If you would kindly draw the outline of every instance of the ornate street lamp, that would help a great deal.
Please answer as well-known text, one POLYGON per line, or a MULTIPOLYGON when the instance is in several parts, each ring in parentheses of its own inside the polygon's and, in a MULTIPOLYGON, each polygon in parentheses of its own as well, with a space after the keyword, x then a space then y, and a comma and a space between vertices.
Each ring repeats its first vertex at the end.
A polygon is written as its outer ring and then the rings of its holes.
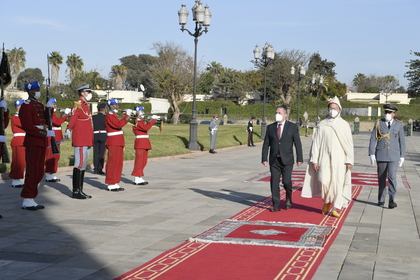
MULTIPOLYGON (((300 82, 304 77, 306 73, 306 70, 304 66, 298 65, 298 75, 297 79, 298 83, 298 100, 297 115, 296 122, 298 125, 299 127, 300 111, 300 82)), ((291 75, 294 75, 295 73, 295 68, 293 65, 291 68, 291 75)))
POLYGON ((318 121, 319 117, 319 94, 321 86, 322 85, 324 81, 324 77, 321 75, 320 74, 317 81, 314 74, 314 76, 312 78, 312 84, 315 85, 316 81, 318 82, 317 89, 317 114, 316 121, 318 121))
POLYGON ((275 52, 272 46, 267 43, 266 43, 263 49, 262 57, 260 59, 260 51, 257 44, 254 50, 254 55, 255 61, 261 60, 262 65, 264 68, 264 85, 263 104, 263 117, 261 125, 261 138, 263 139, 265 138, 267 122, 266 113, 266 70, 268 65, 273 61, 275 56, 275 52))
POLYGON ((192 118, 190 125, 190 129, 189 150, 198 150, 197 134, 198 130, 198 123, 196 119, 196 93, 197 59, 197 53, 198 37, 204 33, 202 32, 207 33, 208 31, 207 27, 210 26, 211 13, 207 4, 203 9, 202 4, 199 0, 196 0, 196 2, 192 9, 193 20, 195 21, 195 29, 193 33, 186 29, 185 28, 189 12, 187 10, 185 5, 181 5, 182 7, 180 11, 178 11, 179 19, 179 23, 181 26, 181 32, 187 31, 190 35, 194 37, 195 48, 194 57, 193 99, 192 118))
POLYGON ((104 85, 104 90, 107 94, 107 100, 109 100, 109 95, 114 89, 115 88, 111 86, 110 88, 110 84, 107 84, 106 87, 106 89, 104 85))

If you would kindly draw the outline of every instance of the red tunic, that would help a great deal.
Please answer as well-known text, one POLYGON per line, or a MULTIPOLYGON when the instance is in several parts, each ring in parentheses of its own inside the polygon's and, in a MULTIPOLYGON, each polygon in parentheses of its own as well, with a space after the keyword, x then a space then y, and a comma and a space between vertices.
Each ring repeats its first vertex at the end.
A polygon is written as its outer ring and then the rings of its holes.
POLYGON ((15 113, 12 118, 11 121, 11 129, 14 136, 13 137, 10 144, 11 147, 22 146, 23 146, 23 144, 25 136, 25 131, 23 130, 21 122, 18 113, 15 113))
POLYGON ((19 116, 23 129, 26 133, 24 141, 24 146, 30 146, 47 147, 46 127, 47 127, 46 115, 44 105, 40 102, 36 100, 28 99, 22 104, 20 109, 19 116))
POLYGON ((119 119, 117 115, 113 112, 109 112, 106 116, 105 121, 105 123, 107 134, 106 146, 120 146, 124 147, 125 143, 122 129, 125 124, 130 120, 130 116, 128 115, 124 115, 126 116, 121 119, 119 119))
POLYGON ((14 135, 11 141, 10 145, 12 148, 12 158, 10 166, 11 170, 8 176, 13 179, 24 179, 25 157, 25 148, 23 144, 25 136, 25 132, 22 127, 18 113, 15 113, 11 120, 11 127, 13 135, 14 135))
POLYGON ((136 126, 133 126, 133 132, 136 136, 136 137, 134 144, 134 149, 143 149, 150 150, 152 149, 150 141, 148 137, 147 138, 148 134, 147 132, 152 128, 153 124, 155 124, 156 120, 153 120, 147 123, 146 123, 142 120, 138 120, 136 126), (139 135, 144 135, 144 137, 137 137, 139 135))
POLYGON ((76 147, 87 146, 93 146, 93 130, 92 115, 88 105, 84 100, 80 99, 73 104, 72 111, 72 115, 70 119, 69 125, 69 129, 72 130, 72 146, 76 147))
MULTIPOLYGON (((51 141, 51 137, 48 137, 48 145, 46 153, 45 172, 48 173, 56 173, 58 169, 58 165, 60 158, 60 154, 53 154, 52 152, 51 141)), ((55 134, 55 138, 58 148, 60 148, 60 142, 63 138, 62 127, 61 128, 62 123, 67 120, 65 119, 69 116, 65 115, 59 118, 55 112, 53 115, 52 113, 52 128, 55 134)))
POLYGON ((63 138, 62 127, 61 125, 65 122, 68 117, 68 115, 58 116, 54 113, 52 116, 52 127, 55 133, 55 138, 57 142, 61 141, 63 138))

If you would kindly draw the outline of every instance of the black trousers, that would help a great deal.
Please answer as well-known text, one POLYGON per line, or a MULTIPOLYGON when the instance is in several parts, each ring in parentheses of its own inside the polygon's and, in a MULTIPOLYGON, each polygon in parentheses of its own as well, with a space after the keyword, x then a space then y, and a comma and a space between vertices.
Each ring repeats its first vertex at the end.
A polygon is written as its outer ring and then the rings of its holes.
POLYGON ((280 157, 278 157, 274 164, 270 165, 270 170, 271 174, 270 183, 272 197, 273 207, 280 207, 280 186, 279 188, 280 180, 281 175, 282 179, 283 186, 286 192, 286 199, 292 200, 292 176, 293 164, 289 165, 284 165, 280 157))
POLYGON ((106 148, 105 144, 106 140, 106 137, 105 140, 99 139, 101 140, 94 140, 94 172, 98 172, 103 170, 104 165, 104 161, 106 148))

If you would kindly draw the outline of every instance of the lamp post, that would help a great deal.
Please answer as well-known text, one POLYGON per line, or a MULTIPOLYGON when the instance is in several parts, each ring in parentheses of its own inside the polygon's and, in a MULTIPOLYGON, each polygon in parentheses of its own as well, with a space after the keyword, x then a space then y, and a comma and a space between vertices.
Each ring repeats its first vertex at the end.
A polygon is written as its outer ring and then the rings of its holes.
POLYGON ((109 83, 108 85, 107 83, 106 88, 104 91, 107 93, 107 100, 109 100, 109 95, 114 89, 114 87, 110 87, 109 83))
POLYGON ((198 123, 196 119, 196 83, 197 61, 197 53, 198 37, 202 35, 204 31, 206 34, 208 31, 207 27, 210 26, 211 13, 207 4, 203 9, 202 4, 199 0, 196 0, 196 2, 192 9, 193 20, 195 21, 195 28, 194 32, 191 32, 187 29, 185 29, 189 12, 187 10, 185 5, 181 5, 182 7, 180 11, 178 11, 179 19, 179 23, 181 26, 181 32, 187 31, 190 35, 194 37, 195 48, 194 55, 194 63, 193 94, 193 98, 192 119, 190 123, 190 129, 189 150, 198 150, 197 134, 198 130, 198 123))
POLYGON ((267 122, 266 113, 266 70, 268 65, 274 60, 275 54, 273 47, 267 43, 266 43, 264 47, 263 48, 262 56, 260 59, 260 51, 257 44, 256 46, 253 52, 254 52, 254 57, 256 61, 261 60, 262 65, 264 68, 264 84, 263 103, 263 118, 261 124, 261 138, 263 139, 265 138, 267 122))
MULTIPOLYGON (((317 90, 317 114, 316 121, 318 121, 319 117, 319 94, 321 86, 322 85, 324 81, 324 77, 321 75, 320 74, 317 80, 318 81, 317 90)), ((316 81, 316 79, 314 75, 312 78, 312 84, 315 85, 316 81)))
MULTIPOLYGON (((300 113, 300 81, 302 80, 306 73, 306 70, 304 66, 298 65, 298 75, 297 79, 298 83, 298 100, 297 115, 296 122, 300 127, 299 123, 300 113)), ((296 68, 293 66, 291 68, 291 75, 294 76, 296 68)))

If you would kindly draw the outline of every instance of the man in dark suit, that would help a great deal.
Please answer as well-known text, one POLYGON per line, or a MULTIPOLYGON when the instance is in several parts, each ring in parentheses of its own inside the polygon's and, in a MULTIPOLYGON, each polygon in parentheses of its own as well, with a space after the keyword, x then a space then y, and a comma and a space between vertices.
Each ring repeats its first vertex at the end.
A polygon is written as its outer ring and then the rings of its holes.
POLYGON ((267 126, 267 129, 262 150, 262 164, 267 167, 268 165, 267 157, 269 148, 270 147, 269 163, 271 176, 270 183, 272 196, 273 208, 269 211, 274 212, 280 211, 280 190, 279 186, 280 180, 280 176, 282 176, 283 185, 286 191, 286 209, 289 209, 292 205, 292 179, 291 179, 294 161, 293 144, 295 147, 297 158, 297 166, 300 166, 303 162, 302 146, 300 140, 299 129, 297 125, 287 120, 288 116, 286 108, 282 106, 278 106, 276 109, 276 122, 267 126))
POLYGON ((106 148, 105 144, 107 139, 107 134, 105 126, 105 110, 106 104, 102 103, 97 105, 98 113, 92 117, 93 124, 94 130, 94 174, 106 174, 103 171, 106 148))

